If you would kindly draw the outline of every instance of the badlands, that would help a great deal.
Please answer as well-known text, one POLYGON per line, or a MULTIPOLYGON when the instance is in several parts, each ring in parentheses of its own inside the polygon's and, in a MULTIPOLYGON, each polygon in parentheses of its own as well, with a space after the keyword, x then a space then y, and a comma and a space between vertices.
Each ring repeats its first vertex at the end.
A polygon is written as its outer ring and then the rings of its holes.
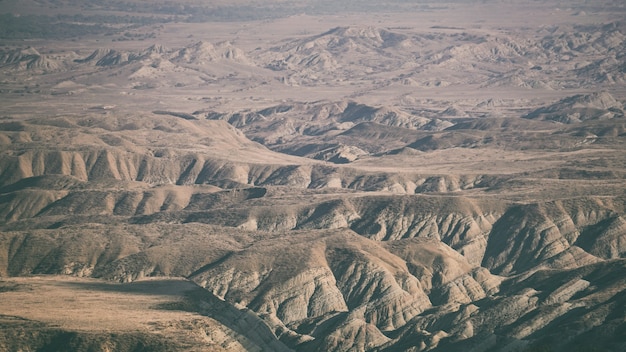
POLYGON ((5 351, 569 351, 626 351, 626 5, 621 0, 345 1, 154 1, 1 0, 0 13, 0 350, 5 351))

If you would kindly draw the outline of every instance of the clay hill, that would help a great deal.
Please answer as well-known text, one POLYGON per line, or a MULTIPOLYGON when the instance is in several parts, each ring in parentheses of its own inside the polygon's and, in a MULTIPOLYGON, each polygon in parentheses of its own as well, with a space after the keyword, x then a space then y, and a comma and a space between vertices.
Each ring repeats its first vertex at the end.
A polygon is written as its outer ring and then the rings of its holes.
MULTIPOLYGON (((126 116, 94 115, 3 122, 2 191, 2 277, 49 274, 98 278, 116 282, 138 282, 153 277, 181 277, 197 284, 233 311, 245 307, 282 349, 311 350, 395 349, 405 346, 447 350, 482 344, 516 346, 554 342, 554 332, 568 327, 566 337, 560 334, 558 349, 608 336, 607 347, 621 336, 619 319, 613 312, 623 304, 625 236, 623 170, 608 159, 623 162, 621 134, 604 140, 553 126, 552 132, 538 131, 532 122, 519 145, 544 143, 542 147, 515 150, 545 168, 505 172, 470 170, 456 175, 422 171, 377 169, 370 163, 387 156, 364 154, 362 159, 345 166, 274 152, 248 139, 225 121, 161 113, 126 116), (546 148, 554 137, 572 145, 546 148), (558 155, 565 163, 561 165, 545 161, 558 155), (536 194, 537 182, 542 182, 542 194, 536 194), (602 328, 586 325, 591 318, 602 328)), ((518 118, 516 122, 486 120, 481 124, 459 124, 440 132, 395 126, 395 119, 363 122, 407 131, 407 144, 401 152, 388 154, 408 164, 415 154, 462 153, 467 147, 489 153, 497 142, 516 136, 529 120, 518 118), (471 135, 482 143, 466 145, 471 135)), ((143 343, 144 335, 89 338, 75 332, 71 344, 143 343)), ((52 346, 61 332, 44 324, 36 338, 42 346, 52 346)), ((224 326, 199 319, 177 323, 217 334, 224 326)), ((35 278, 17 282, 8 292, 23 290, 24 285, 46 285, 35 278)), ((21 346, 29 341, 5 334, 8 346, 21 346)), ((339 109, 329 123, 343 124, 347 111, 339 109)), ((362 108, 360 119, 371 120, 377 110, 362 108)), ((7 321, 31 332, 32 323, 7 321)), ((578 129, 597 120, 574 122, 578 129)), ((237 342, 250 338, 243 332, 237 332, 237 342)), ((194 307, 192 313, 206 316, 203 309, 194 307)), ((205 305, 194 297, 192 307, 205 305)))
POLYGON ((31 29, 26 39, 0 25, 0 218, 0 351, 517 351, 624 351, 626 346, 626 100, 624 85, 624 7, 618 2, 558 4, 554 1, 421 3, 364 1, 358 8, 305 1, 294 3, 299 13, 280 2, 198 4, 194 1, 150 3, 131 1, 102 5, 49 0, 25 5, 9 1, 6 8, 27 11, 7 18, 14 23, 49 20, 52 39, 31 29), (87 25, 68 38, 68 30, 87 25))

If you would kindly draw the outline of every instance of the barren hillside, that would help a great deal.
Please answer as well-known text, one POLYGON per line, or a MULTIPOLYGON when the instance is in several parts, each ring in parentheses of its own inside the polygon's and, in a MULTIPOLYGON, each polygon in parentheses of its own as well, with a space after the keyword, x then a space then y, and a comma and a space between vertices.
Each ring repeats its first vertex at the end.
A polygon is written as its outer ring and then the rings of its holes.
POLYGON ((621 351, 626 349, 626 93, 624 5, 619 1, 558 1, 346 2, 283 1, 234 2, 168 1, 148 3, 132 0, 86 4, 78 1, 4 1, 0 14, 0 349, 10 351, 621 351))

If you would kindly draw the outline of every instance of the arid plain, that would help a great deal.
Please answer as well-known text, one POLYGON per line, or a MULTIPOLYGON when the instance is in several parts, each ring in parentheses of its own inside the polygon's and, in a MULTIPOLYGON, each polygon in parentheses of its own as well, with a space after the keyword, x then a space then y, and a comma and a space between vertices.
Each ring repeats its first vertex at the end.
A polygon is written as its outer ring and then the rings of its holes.
POLYGON ((626 343, 626 7, 621 1, 347 1, 342 3, 319 1, 146 1, 1 0, 0 18, 0 351, 625 351, 626 343))

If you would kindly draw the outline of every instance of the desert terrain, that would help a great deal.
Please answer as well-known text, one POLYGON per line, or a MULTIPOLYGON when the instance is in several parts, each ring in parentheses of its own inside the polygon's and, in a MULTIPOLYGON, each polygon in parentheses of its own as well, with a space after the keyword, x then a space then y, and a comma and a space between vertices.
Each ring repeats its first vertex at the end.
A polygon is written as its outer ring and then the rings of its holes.
POLYGON ((0 350, 15 351, 612 351, 626 351, 626 7, 621 1, 371 1, 146 1, 0 0, 0 350))

